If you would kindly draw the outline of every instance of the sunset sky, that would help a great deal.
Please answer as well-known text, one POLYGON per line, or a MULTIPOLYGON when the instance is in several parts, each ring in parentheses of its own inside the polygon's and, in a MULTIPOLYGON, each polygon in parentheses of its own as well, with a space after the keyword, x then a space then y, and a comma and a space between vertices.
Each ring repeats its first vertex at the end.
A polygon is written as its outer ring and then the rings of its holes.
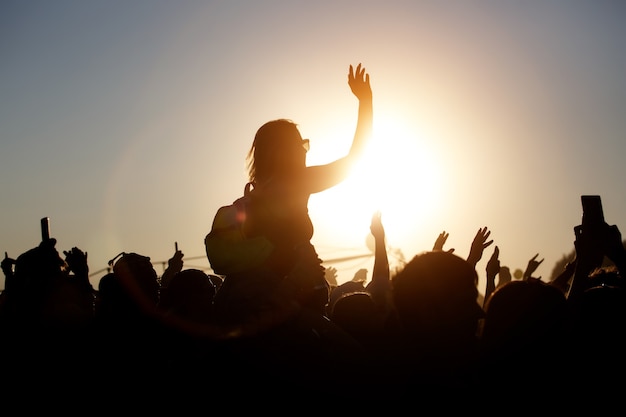
MULTIPOLYGON (((174 241, 185 254, 185 267, 208 268, 203 243, 217 209, 240 196, 246 181, 245 157, 257 129, 268 120, 287 117, 298 124, 303 137, 311 139, 308 164, 326 163, 348 152, 356 122, 358 103, 347 85, 348 65, 362 63, 371 78, 374 100, 374 130, 369 156, 345 183, 310 198, 310 213, 316 229, 313 241, 324 261, 370 253, 367 243, 371 214, 381 209, 392 263, 431 248, 440 231, 451 233, 446 246, 465 258, 478 228, 488 227, 494 242, 476 268, 481 276, 495 245, 499 246, 502 265, 523 270, 530 258, 544 259, 535 275, 548 279, 556 262, 573 250, 573 227, 581 222, 581 194, 601 194, 606 220, 626 233, 626 164, 626 3, 617 1, 221 1, 157 0, 109 1, 8 1, 0 2, 0 189, 1 195, 0 248, 13 258, 40 243, 40 218, 48 215, 59 252, 76 246, 88 253, 92 284, 96 286, 110 259, 124 250, 150 256, 159 272, 174 252, 174 241)), ((367 256, 334 264, 340 283, 350 279, 359 268, 373 269, 373 257, 367 256)))

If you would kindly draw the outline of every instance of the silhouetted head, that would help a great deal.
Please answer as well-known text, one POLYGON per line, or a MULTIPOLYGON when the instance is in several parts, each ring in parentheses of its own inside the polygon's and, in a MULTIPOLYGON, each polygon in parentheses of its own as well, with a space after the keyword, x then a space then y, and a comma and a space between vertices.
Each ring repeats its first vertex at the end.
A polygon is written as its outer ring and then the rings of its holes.
POLYGON ((356 292, 342 294, 334 304, 329 318, 349 333, 358 338, 362 335, 372 331, 378 312, 376 305, 369 293, 364 291, 356 292))
MULTIPOLYGON (((602 381, 613 381, 619 375, 623 375, 626 370, 626 361, 623 354, 626 348, 626 341, 624 337, 624 330, 626 326, 626 288, 620 285, 608 285, 604 283, 587 289, 573 299, 568 299, 572 306, 573 313, 572 336, 570 345, 560 351, 566 353, 570 350, 569 356, 574 358, 568 362, 576 372, 574 380, 578 387, 584 389, 585 398, 597 398, 606 397, 608 401, 613 398, 621 398, 623 383, 613 384, 602 383, 602 381), (599 381, 594 383, 589 381, 599 381)), ((608 278, 612 282, 616 277, 603 276, 601 280, 608 278)), ((559 360, 563 360, 562 354, 558 353, 559 360)))
POLYGON ((186 269, 175 274, 167 288, 166 295, 167 303, 164 307, 169 309, 173 313, 182 318, 197 322, 204 322, 210 319, 212 301, 216 292, 216 287, 204 271, 197 269, 186 269))
POLYGON ((98 285, 98 294, 99 298, 104 299, 108 299, 114 296, 119 293, 122 289, 114 273, 110 272, 100 278, 98 285))
POLYGON ((577 297, 569 301, 572 307, 575 330, 579 342, 588 353, 595 352, 601 354, 611 351, 615 352, 622 351, 625 345, 622 329, 626 327, 626 288, 624 280, 618 270, 613 266, 599 268, 592 272, 589 277, 590 287, 577 297))
POLYGON ((624 279, 618 269, 615 265, 605 265, 607 266, 602 266, 595 269, 589 274, 589 280, 588 278, 587 288, 602 287, 615 287, 626 288, 626 283, 624 283, 624 279))
POLYGON ((539 376, 546 386, 556 387, 563 392, 570 392, 565 387, 569 386, 568 375, 573 370, 575 374, 579 372, 578 357, 570 352, 575 347, 569 341, 570 312, 564 293, 557 288, 536 278, 529 278, 525 280, 514 280, 500 286, 492 293, 485 305, 485 314, 480 341, 482 358, 481 365, 485 389, 504 401, 509 394, 519 395, 528 380, 539 376))
POLYGON ((288 119, 277 119, 266 123, 257 130, 251 149, 248 154, 247 161, 249 180, 260 185, 275 177, 282 178, 306 166, 306 153, 308 149, 309 140, 303 140, 296 124, 288 119))
POLYGON ((510 352, 519 349, 523 352, 547 346, 550 338, 561 336, 568 319, 568 308, 565 296, 559 289, 537 279, 532 278, 527 280, 511 281, 498 287, 492 294, 485 305, 485 316, 482 332, 483 343, 490 348, 506 349, 510 352))
POLYGON ((122 253, 121 256, 113 266, 113 272, 122 286, 137 303, 145 310, 151 310, 155 308, 159 301, 159 288, 158 277, 149 257, 143 256, 136 253, 122 253))
POLYGON ((479 319, 485 314, 477 303, 478 293, 476 285, 477 274, 473 266, 465 260, 455 254, 441 251, 431 251, 416 255, 392 279, 392 294, 398 316, 407 332, 415 337, 422 337, 422 340, 449 346, 461 341, 468 342, 475 339, 479 319))
POLYGON ((100 278, 98 285, 98 294, 96 302, 96 311, 100 316, 129 311, 137 309, 137 305, 122 285, 119 279, 113 272, 110 272, 100 278))

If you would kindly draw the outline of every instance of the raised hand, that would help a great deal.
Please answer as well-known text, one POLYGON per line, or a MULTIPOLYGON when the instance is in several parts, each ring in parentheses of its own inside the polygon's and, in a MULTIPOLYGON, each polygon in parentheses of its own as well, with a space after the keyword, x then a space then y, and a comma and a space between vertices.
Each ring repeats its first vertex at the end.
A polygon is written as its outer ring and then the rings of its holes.
POLYGON ((175 272, 181 272, 184 264, 183 260, 184 254, 181 250, 176 250, 174 254, 168 261, 168 269, 172 269, 175 272))
MULTIPOLYGON (((527 267, 523 275, 523 279, 526 280, 533 277, 532 275, 543 261, 545 260, 543 258, 539 261, 536 260, 539 254, 538 253, 532 257, 528 262, 527 267)), ((541 279, 541 277, 539 277, 535 279, 541 279)))
POLYGON ((498 275, 498 287, 503 285, 511 281, 512 279, 512 275, 509 267, 507 266, 501 266, 498 275))
POLYGON ((495 283, 495 277, 499 274, 500 270, 499 247, 496 245, 494 248, 494 252, 488 261, 486 267, 487 278, 493 278, 495 283))
POLYGON ((390 271, 386 244, 385 241, 385 231, 382 222, 382 218, 381 211, 375 211, 371 218, 370 230, 375 239, 374 246, 374 251, 375 257, 371 280, 366 286, 365 289, 371 296, 376 305, 386 314, 391 311, 391 306, 389 301, 391 296, 390 271))
POLYGON ((5 278, 8 277, 12 277, 13 275, 13 267, 15 264, 15 259, 9 257, 7 252, 5 250, 5 256, 1 262, 0 261, 0 266, 5 276, 5 278))
POLYGON ((331 266, 325 268, 325 278, 331 288, 337 287, 338 285, 337 278, 338 276, 337 269, 331 266))
POLYGON ((500 272, 501 267, 499 257, 499 248, 496 244, 494 251, 492 255, 488 261, 486 267, 486 285, 484 301, 485 299, 485 303, 489 297, 496 287, 495 284, 495 278, 500 272))
POLYGON ((372 100, 372 90, 371 90, 369 74, 365 73, 365 68, 362 67, 361 63, 359 63, 355 70, 351 64, 349 68, 348 83, 354 95, 361 101, 372 100))
POLYGON ((476 234, 472 242, 470 252, 468 256, 467 261, 471 263, 475 267, 478 262, 482 257, 483 251, 493 243, 493 239, 488 241, 487 240, 489 237, 491 232, 485 227, 479 229, 476 234))
POLYGON ((382 223, 382 216, 380 211, 376 211, 372 217, 370 226, 370 230, 375 239, 385 239, 385 230, 382 223))
POLYGON ((76 247, 74 247, 69 251, 63 251, 65 257, 65 261, 69 268, 74 274, 75 276, 84 278, 88 277, 89 268, 88 265, 88 253, 83 251, 76 247))
MULTIPOLYGON (((433 251, 444 251, 443 247, 444 247, 446 241, 449 236, 449 233, 442 231, 438 236, 433 246, 432 252, 433 251)), ((453 248, 447 250, 448 253, 453 253, 455 249, 453 248)))
POLYGON ((168 266, 161 276, 160 284, 162 288, 167 288, 175 275, 183 269, 184 261, 183 262, 184 255, 182 251, 178 250, 178 246, 176 244, 176 249, 174 254, 168 261, 168 266))
POLYGON ((378 289, 387 288, 390 275, 389 265, 386 245, 385 240, 385 231, 382 222, 382 216, 380 211, 375 211, 372 217, 370 226, 370 230, 375 239, 374 248, 375 256, 371 284, 378 285, 378 289))

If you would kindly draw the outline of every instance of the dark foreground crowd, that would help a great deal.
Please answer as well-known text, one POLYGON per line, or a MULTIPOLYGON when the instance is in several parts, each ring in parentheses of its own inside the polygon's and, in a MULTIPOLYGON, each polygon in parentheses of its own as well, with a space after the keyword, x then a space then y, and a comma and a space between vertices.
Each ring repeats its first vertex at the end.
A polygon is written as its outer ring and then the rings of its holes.
POLYGON ((501 276, 497 244, 486 264, 487 286, 483 297, 478 296, 476 264, 493 241, 487 228, 479 228, 467 259, 443 248, 448 234, 441 233, 432 249, 416 255, 391 277, 384 244, 385 236, 379 213, 374 216, 370 228, 376 243, 375 264, 369 281, 352 280, 338 286, 331 275, 324 287, 307 280, 308 266, 304 261, 280 281, 260 273, 225 277, 183 267, 183 253, 177 250, 160 277, 147 256, 126 252, 113 259, 111 272, 101 278, 96 289, 89 284, 87 254, 75 247, 59 256, 54 237, 13 259, 6 256, 2 263, 6 285, 0 299, 0 343, 3 401, 15 394, 28 394, 35 402, 41 393, 88 396, 94 402, 143 397, 148 402, 230 399, 232 407, 244 406, 255 397, 270 401, 299 400, 299 412, 337 398, 350 406, 424 404, 445 398, 440 407, 453 407, 461 399, 487 403, 510 398, 522 404, 539 399, 570 405, 590 396, 603 403, 624 397, 626 303, 623 276, 626 254, 618 227, 606 225, 595 232, 576 232, 574 258, 557 278, 547 283, 531 275, 539 262, 532 258, 522 280, 501 276))

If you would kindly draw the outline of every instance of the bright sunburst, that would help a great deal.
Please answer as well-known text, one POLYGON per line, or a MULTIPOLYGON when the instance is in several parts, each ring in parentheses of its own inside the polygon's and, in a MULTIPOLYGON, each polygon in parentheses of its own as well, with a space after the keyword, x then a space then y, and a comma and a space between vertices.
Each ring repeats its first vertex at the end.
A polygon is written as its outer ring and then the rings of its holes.
POLYGON ((312 217, 316 217, 316 233, 325 231, 333 235, 332 240, 339 245, 351 243, 365 245, 372 214, 377 210, 381 210, 383 223, 386 230, 388 245, 396 247, 403 246, 414 239, 416 229, 439 211, 442 193, 441 168, 438 163, 436 154, 429 146, 430 139, 416 129, 392 117, 377 114, 372 141, 365 156, 354 169, 350 177, 343 183, 323 193, 311 200, 310 208, 312 217))

